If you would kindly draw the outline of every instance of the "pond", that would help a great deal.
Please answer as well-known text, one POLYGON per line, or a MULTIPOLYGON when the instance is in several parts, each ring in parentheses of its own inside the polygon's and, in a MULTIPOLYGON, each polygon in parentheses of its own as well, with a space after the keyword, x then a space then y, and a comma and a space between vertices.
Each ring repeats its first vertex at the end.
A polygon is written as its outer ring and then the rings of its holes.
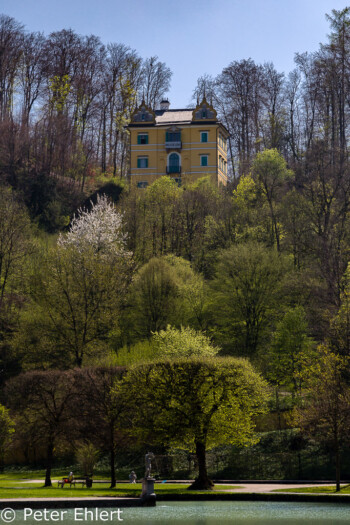
POLYGON ((100 525, 104 523, 122 523, 126 525, 279 525, 345 525, 350 523, 350 505, 339 503, 322 503, 272 502, 224 501, 219 502, 159 502, 156 507, 142 508, 122 508, 119 512, 115 509, 86 509, 88 514, 84 515, 85 509, 78 512, 74 509, 69 509, 49 511, 39 519, 40 515, 25 516, 23 511, 16 511, 15 524, 62 523, 69 525, 80 523, 92 523, 100 525), (57 514, 50 515, 50 511, 57 514))

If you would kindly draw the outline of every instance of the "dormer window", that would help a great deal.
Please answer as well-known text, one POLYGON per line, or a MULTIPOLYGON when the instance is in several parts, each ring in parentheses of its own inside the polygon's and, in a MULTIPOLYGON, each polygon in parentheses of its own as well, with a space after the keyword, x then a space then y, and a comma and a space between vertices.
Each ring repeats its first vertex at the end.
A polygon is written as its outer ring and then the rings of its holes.
POLYGON ((207 110, 206 109, 202 109, 202 118, 206 118, 207 116, 207 110))

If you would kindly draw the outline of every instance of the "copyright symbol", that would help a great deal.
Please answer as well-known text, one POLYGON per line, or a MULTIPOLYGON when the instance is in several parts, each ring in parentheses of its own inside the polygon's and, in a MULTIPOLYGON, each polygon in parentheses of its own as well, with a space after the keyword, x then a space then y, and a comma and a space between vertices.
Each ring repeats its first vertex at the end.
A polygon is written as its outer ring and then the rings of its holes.
POLYGON ((6 508, 2 510, 0 514, 0 518, 3 522, 7 523, 10 523, 14 521, 16 517, 16 515, 15 511, 11 508, 6 508))

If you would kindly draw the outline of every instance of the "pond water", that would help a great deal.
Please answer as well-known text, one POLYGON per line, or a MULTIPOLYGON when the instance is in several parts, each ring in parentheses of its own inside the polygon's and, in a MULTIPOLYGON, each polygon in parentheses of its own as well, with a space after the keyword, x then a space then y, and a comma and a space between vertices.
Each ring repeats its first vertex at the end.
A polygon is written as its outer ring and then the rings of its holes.
POLYGON ((109 523, 120 523, 126 525, 345 525, 350 523, 350 505, 333 503, 262 502, 232 501, 224 502, 159 502, 156 507, 144 508, 121 508, 118 516, 117 509, 90 509, 82 510, 77 513, 75 509, 68 509, 52 511, 48 510, 46 516, 42 515, 30 516, 28 511, 26 517, 23 511, 16 511, 15 524, 60 523, 67 525, 92 523, 98 525, 109 523), (50 511, 57 514, 50 515, 50 511))

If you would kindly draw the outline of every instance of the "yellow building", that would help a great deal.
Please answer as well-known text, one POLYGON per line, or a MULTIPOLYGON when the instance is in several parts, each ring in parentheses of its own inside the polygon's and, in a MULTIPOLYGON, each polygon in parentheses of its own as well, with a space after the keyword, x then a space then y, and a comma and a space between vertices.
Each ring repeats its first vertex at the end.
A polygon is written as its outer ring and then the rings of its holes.
POLYGON ((130 149, 131 153, 130 174, 131 184, 140 188, 144 188, 158 178, 164 175, 168 175, 176 180, 180 184, 193 181, 208 174, 218 184, 227 185, 227 141, 228 133, 226 129, 217 119, 217 114, 214 108, 205 99, 193 109, 169 109, 169 102, 165 100, 161 101, 160 110, 154 111, 143 102, 134 112, 128 127, 130 134, 130 149))

